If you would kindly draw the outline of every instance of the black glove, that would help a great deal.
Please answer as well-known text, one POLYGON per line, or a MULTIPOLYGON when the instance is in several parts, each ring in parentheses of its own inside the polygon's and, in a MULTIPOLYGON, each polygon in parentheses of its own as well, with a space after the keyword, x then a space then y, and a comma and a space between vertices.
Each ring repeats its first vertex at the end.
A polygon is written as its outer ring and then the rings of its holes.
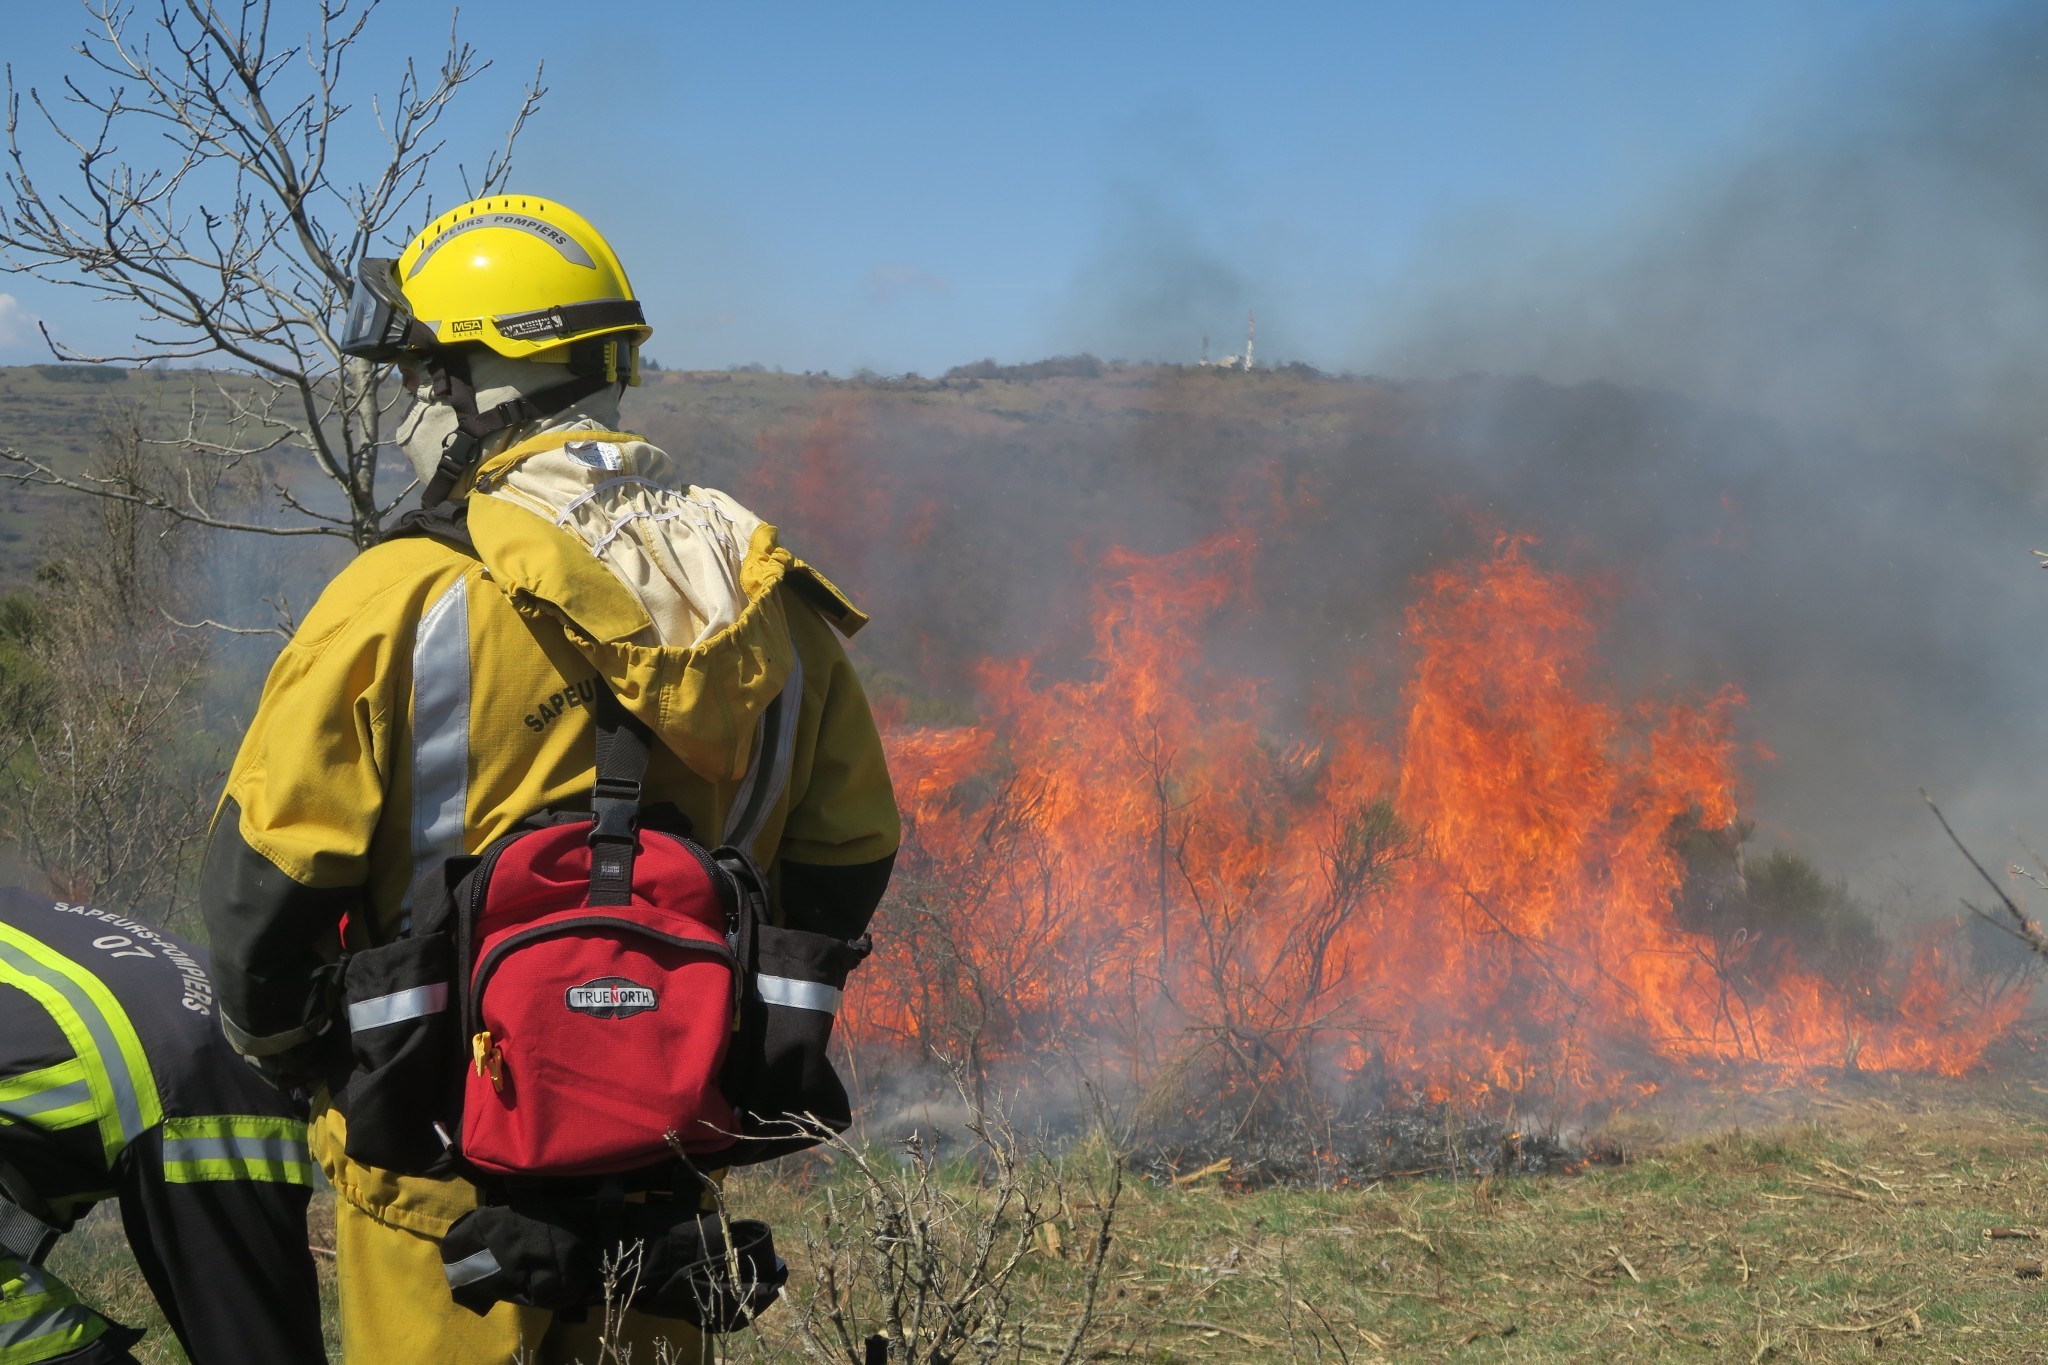
POLYGON ((306 1019, 297 1027, 272 1035, 253 1035, 222 1011, 221 1021, 224 1034, 237 1053, 273 1088, 302 1106, 310 1104, 317 1089, 337 1085, 349 1068, 347 1028, 340 1027, 337 1005, 340 971, 339 964, 323 968, 309 985, 306 1019))
POLYGON ((296 1116, 303 1121, 308 1118, 320 1094, 335 1087, 334 1043, 323 1035, 276 1054, 265 1056, 243 1054, 242 1059, 288 1102, 296 1116))

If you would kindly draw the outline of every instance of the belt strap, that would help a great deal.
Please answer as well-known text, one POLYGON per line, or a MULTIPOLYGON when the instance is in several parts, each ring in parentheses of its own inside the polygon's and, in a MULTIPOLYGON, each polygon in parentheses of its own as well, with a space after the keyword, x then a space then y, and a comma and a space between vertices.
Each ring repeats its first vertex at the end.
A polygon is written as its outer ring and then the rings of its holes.
POLYGON ((39 1265, 60 1235, 60 1230, 40 1216, 49 1212, 41 1200, 35 1196, 18 1170, 4 1161, 0 1161, 0 1252, 17 1258, 32 1266, 39 1265), (34 1205, 37 1211, 33 1213, 23 1203, 34 1205))

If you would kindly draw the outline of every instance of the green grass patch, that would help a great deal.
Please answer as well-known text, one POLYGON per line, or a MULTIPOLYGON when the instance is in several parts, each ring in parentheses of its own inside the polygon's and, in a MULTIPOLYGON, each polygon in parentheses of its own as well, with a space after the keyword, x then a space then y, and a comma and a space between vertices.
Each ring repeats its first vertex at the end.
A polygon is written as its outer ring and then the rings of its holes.
MULTIPOLYGON (((1906 1112, 1876 1103, 1843 1110, 1828 1122, 1667 1142, 1621 1166, 1572 1175, 1498 1180, 1419 1180, 1349 1190, 1232 1192, 1208 1181, 1181 1188, 1127 1185, 1088 1358, 1143 1362, 1261 1360, 1563 1361, 1596 1359, 1860 1361, 1875 1358, 1988 1361, 2038 1359, 2045 1243, 2020 1235, 2048 1222, 2048 1167, 2040 1160, 2036 1117, 1973 1101, 1906 1112)), ((1082 1283, 1092 1209, 1079 1204, 1062 1214, 1059 1245, 1037 1244, 1018 1282, 1027 1359, 1056 1359, 1082 1283)), ((729 1187, 736 1212, 771 1220, 794 1271, 793 1292, 810 1293, 809 1232, 828 1192, 845 1193, 842 1174, 814 1169, 811 1178, 744 1172, 729 1187)), ((54 1265, 118 1318, 157 1322, 112 1219, 97 1219, 63 1245, 54 1265)), ((733 1359, 797 1362, 789 1308, 774 1308, 733 1359)), ((950 1189, 972 1191, 973 1170, 956 1164, 946 1174, 950 1189)), ((158 1331, 144 1360, 180 1359, 158 1331)))

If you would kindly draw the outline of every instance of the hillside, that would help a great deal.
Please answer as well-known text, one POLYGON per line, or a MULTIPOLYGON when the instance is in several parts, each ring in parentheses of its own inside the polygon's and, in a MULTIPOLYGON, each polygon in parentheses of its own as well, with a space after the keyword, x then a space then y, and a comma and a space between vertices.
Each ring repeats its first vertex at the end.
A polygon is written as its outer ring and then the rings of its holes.
MULTIPOLYGON (((1086 703, 1127 655, 1173 641, 1187 657, 1150 660, 1223 686, 1200 699, 1220 729, 1256 710, 1258 773, 1306 772, 1322 737, 1362 719, 1397 746, 1430 591, 1508 534, 1534 538, 1518 553, 1579 590, 1561 636, 1596 643, 1601 666, 1562 681, 1614 714, 1656 718, 1740 688, 1744 815, 1763 821, 1759 844, 1793 844, 1903 913, 1950 903, 1889 876, 1945 857, 1914 807, 1916 785, 1974 794, 1981 810, 2023 819, 2044 752, 2010 624, 2030 610, 2029 505, 1971 472, 1641 391, 1474 378, 1431 384, 1113 368, 1095 376, 881 383, 756 373, 658 374, 631 397, 627 421, 783 525, 790 543, 846 585, 877 619, 850 647, 883 710, 900 721, 960 722, 987 713, 997 692, 1086 703)), ((1857 1359, 1887 1342, 1987 1359, 2022 1359, 2031 1338, 2010 1323, 2036 1290, 2041 1191, 2025 1177, 2040 1128, 2029 1033, 1972 1080, 1863 1076, 1848 1065, 1760 1093, 1751 1074, 1710 1093, 1677 1087, 1613 1115, 1599 1145, 1627 1159, 1579 1178, 1435 1179, 1311 1190, 1259 1189, 1256 1162, 1190 1162, 1127 1189, 1098 1326, 1106 1348, 1162 1360, 1228 1360, 1322 1340, 1356 1358, 1478 1359, 1510 1338, 1531 1360, 1734 1351, 1857 1359), (1820 1108, 1826 1125, 1784 1123, 1820 1108)), ((123 402, 180 422, 190 402, 188 376, 85 382, 0 370, 0 440, 83 468, 97 428, 123 402)), ((739 1179, 738 1208, 775 1219, 798 1275, 796 1296, 763 1323, 764 1358, 799 1358, 791 1333, 834 1234, 821 1202, 851 1197, 830 1171, 739 1179)), ((281 580, 317 585, 331 547, 245 539, 220 546, 208 575, 225 619, 261 616, 252 598, 281 580)), ((66 1242, 57 1264, 138 1322, 155 1323, 112 1221, 66 1242)), ((28 585, 43 527, 78 510, 45 491, 0 485, 0 596, 28 585)), ((1029 1261, 1020 1302, 1035 1323, 1059 1324, 1074 1311, 1085 1218, 1029 1261)), ((1087 755, 1146 737, 1115 714, 1079 717, 1054 739, 1087 755)), ((913 800, 904 764, 904 802, 930 823, 985 796, 998 771, 913 800)), ((1303 792, 1252 783, 1226 795, 1249 828, 1303 792)), ((1545 882, 1556 845, 1500 872, 1545 882)), ((1531 724, 1509 739, 1539 751, 1558 738, 1531 724)), ((262 671, 257 657, 222 685, 246 694, 262 671)), ((921 894, 914 866, 898 894, 921 894)))
MULTIPOLYGON (((1029 656, 1042 674, 1068 677, 1089 669, 1089 611, 1111 549, 1158 555, 1221 534, 1246 547, 1236 603, 1206 635, 1208 653, 1258 679, 1280 731, 1303 734, 1334 695, 1371 715, 1392 716, 1407 673, 1404 618, 1425 575, 1485 550, 1500 533, 1535 537, 1538 559, 1587 583, 1615 696, 1745 694, 1739 734, 1760 753, 1749 765, 1762 834, 1916 901, 1953 863, 1930 835, 1915 789, 1924 785, 1957 801, 1961 817, 2007 829, 2048 756, 2011 627, 2033 609, 2031 507, 1992 477, 1922 452, 1876 448, 1646 391, 1478 377, 1422 384, 1160 367, 1105 367, 1095 376, 871 381, 753 372, 653 373, 629 396, 626 421, 681 457, 702 482, 726 487, 784 527, 786 540, 852 591, 877 619, 855 648, 877 691, 925 714, 971 715, 985 660, 1029 656)), ((192 386, 184 373, 85 384, 32 367, 0 371, 0 440, 80 464, 111 404, 133 404, 182 422, 192 386)), ((45 491, 0 484, 0 587, 26 583, 39 529, 62 505, 45 491)), ((222 589, 247 591, 246 552, 222 589)), ((254 550, 274 570, 290 546, 254 550)))

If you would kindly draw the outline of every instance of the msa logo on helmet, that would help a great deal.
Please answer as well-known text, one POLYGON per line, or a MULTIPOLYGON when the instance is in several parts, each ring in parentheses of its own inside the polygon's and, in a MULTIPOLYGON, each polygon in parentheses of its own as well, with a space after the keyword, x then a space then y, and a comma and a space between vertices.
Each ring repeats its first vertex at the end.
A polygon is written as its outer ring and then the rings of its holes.
POLYGON ((479 318, 456 320, 450 324, 453 335, 478 334, 483 331, 483 320, 479 318))
POLYGON ((657 1008, 658 999, 654 990, 621 977, 609 977, 596 979, 566 990, 566 1005, 571 1010, 602 1019, 624 1018, 657 1008))

